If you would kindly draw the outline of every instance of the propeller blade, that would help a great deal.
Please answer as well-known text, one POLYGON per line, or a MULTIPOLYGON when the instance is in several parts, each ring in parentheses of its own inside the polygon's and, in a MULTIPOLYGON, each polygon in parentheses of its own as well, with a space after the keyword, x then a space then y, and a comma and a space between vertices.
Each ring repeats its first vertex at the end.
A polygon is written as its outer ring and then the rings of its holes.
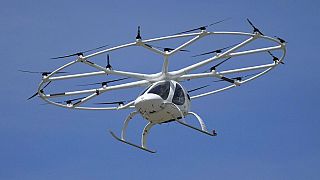
POLYGON ((140 30, 140 26, 138 26, 138 29, 136 39, 137 39, 141 40, 142 38, 141 37, 140 30))
POLYGON ((144 45, 150 48, 154 48, 154 47, 150 45, 145 43, 144 45))
POLYGON ((222 82, 224 80, 219 79, 221 80, 217 80, 211 82, 222 82))
POLYGON ((83 97, 81 97, 68 100, 62 102, 72 101, 79 100, 87 97, 85 96, 83 97))
MULTIPOLYGON (((51 72, 45 72, 47 71, 41 72, 34 71, 22 70, 18 70, 18 71, 26 73, 31 73, 38 74, 47 75, 53 73, 51 72)), ((69 72, 56 72, 56 74, 67 73, 69 72)))
POLYGON ((18 70, 18 71, 26 73, 34 73, 38 74, 41 73, 45 73, 43 72, 38 72, 25 70, 18 70))
MULTIPOLYGON (((44 92, 42 91, 53 81, 49 81, 40 91, 40 92, 44 92)), ((36 92, 36 93, 29 97, 27 100, 29 100, 33 98, 38 95, 38 92, 36 92)))
POLYGON ((85 53, 89 52, 103 48, 108 46, 110 45, 105 45, 95 48, 84 51, 81 53, 85 53))
POLYGON ((269 55, 273 57, 274 58, 276 57, 269 51, 268 50, 269 55))
POLYGON ((112 70, 112 66, 110 64, 110 57, 108 53, 107 56, 107 63, 106 67, 107 69, 112 70))
POLYGON ((235 83, 235 81, 236 80, 232 79, 222 76, 221 79, 228 82, 233 83, 235 83))
POLYGON ((213 81, 213 82, 217 82, 226 81, 233 84, 234 82, 235 84, 235 79, 231 79, 224 76, 222 76, 220 80, 213 81))
POLYGON ((172 35, 177 35, 186 33, 191 32, 198 30, 205 30, 207 27, 212 26, 216 24, 219 24, 220 23, 228 20, 232 18, 228 18, 221 20, 210 24, 208 25, 207 25, 196 28, 184 31, 174 34, 172 35))
POLYGON ((206 85, 204 86, 203 86, 190 90, 187 91, 188 93, 202 89, 207 87, 211 85, 206 85))
MULTIPOLYGON (((168 51, 169 52, 174 50, 176 49, 166 47, 154 46, 149 44, 145 44, 147 47, 152 48, 156 48, 163 49, 163 51, 168 51)), ((178 51, 187 52, 191 52, 188 50, 182 49, 178 51)))
POLYGON ((125 77, 127 78, 121 78, 113 80, 107 81, 104 82, 107 83, 115 82, 127 79, 129 79, 129 77, 125 77))
POLYGON ((237 45, 239 44, 234 44, 223 48, 211 51, 196 55, 195 55, 191 57, 196 57, 205 55, 215 53, 220 53, 224 50, 232 47, 237 45))
POLYGON ((84 98, 86 98, 86 96, 82 97, 81 97, 67 100, 58 102, 55 103, 61 103, 66 102, 64 103, 71 104, 72 102, 73 101, 80 100, 84 98))
POLYGON ((177 35, 186 33, 191 32, 198 30, 205 30, 206 26, 202 26, 200 27, 189 30, 185 31, 183 31, 172 35, 177 35))
POLYGON ((96 50, 103 48, 109 45, 104 45, 96 48, 95 48, 84 51, 79 52, 67 55, 55 57, 53 58, 49 58, 52 59, 59 59, 75 56, 81 56, 79 55, 84 56, 84 53, 90 52, 96 50))
POLYGON ((40 90, 42 90, 48 86, 52 81, 50 81, 40 90))
MULTIPOLYGON (((279 60, 280 59, 275 56, 269 51, 268 52, 270 55, 271 56, 273 57, 273 61, 275 62, 279 62, 279 60)), ((280 62, 282 64, 284 64, 284 62, 280 62)))
MULTIPOLYGON (((176 49, 165 47, 161 49, 165 50, 163 51, 168 51, 169 52, 174 50, 176 49)), ((181 49, 178 51, 185 52, 191 52, 189 50, 181 49)), ((162 47, 157 47, 160 48, 162 47)))
MULTIPOLYGON (((77 98, 63 101, 57 102, 54 103, 61 103, 65 102, 65 103, 69 104, 73 101, 78 100, 85 98, 86 97, 79 97, 81 98, 77 98)), ((44 104, 40 104, 43 105, 47 105, 50 103, 42 103, 44 104)))
POLYGON ((255 33, 259 33, 261 35, 265 35, 255 26, 254 26, 252 22, 247 18, 248 23, 252 26, 254 34, 255 33))
POLYGON ((38 95, 38 92, 36 92, 36 93, 29 97, 27 100, 29 100, 33 98, 38 95))
POLYGON ((128 79, 130 78, 121 78, 119 79, 118 79, 107 81, 102 82, 92 83, 80 85, 77 86, 84 86, 95 85, 99 84, 106 85, 109 83, 123 80, 128 79))
POLYGON ((279 43, 288 43, 283 39, 279 37, 275 36, 273 36, 276 38, 281 42, 279 43))
POLYGON ((81 56, 85 55, 81 52, 77 53, 71 54, 70 55, 58 56, 59 57, 49 58, 52 59, 61 59, 74 56, 78 56, 83 55, 81 56))
POLYGON ((213 71, 214 70, 219 66, 228 60, 232 58, 230 57, 222 61, 209 69, 211 70, 209 71, 213 71))
POLYGON ((114 102, 103 102, 95 103, 93 104, 106 105, 114 104, 125 105, 123 104, 127 101, 116 101, 114 102))
POLYGON ((239 77, 230 78, 232 79, 240 81, 242 81, 243 78, 257 75, 258 74, 260 74, 260 72, 258 73, 254 73, 242 76, 237 76, 239 77))
MULTIPOLYGON (((260 73, 254 73, 250 74, 242 76, 234 77, 230 79, 232 79, 240 81, 244 78, 247 77, 253 76, 258 74, 260 73)), ((220 82, 224 80, 215 80, 217 81, 212 81, 215 82, 220 82)))

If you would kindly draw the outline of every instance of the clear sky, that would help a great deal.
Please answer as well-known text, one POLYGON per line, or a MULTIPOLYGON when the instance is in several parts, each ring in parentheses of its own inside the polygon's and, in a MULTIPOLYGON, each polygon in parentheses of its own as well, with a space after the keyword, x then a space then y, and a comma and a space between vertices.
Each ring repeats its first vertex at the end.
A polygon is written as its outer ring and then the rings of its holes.
MULTIPOLYGON (((320 24, 320 5, 318 1, 287 1, 281 0, 259 1, 200 0, 196 1, 145 1, 124 1, 118 0, 96 1, 12 1, 1 1, 0 12, 0 49, 1 59, 0 146, 0 179, 9 180, 28 179, 32 180, 79 179, 230 179, 316 180, 320 179, 320 123, 319 119, 320 97, 320 77, 318 68, 320 64, 318 56, 320 24), (159 152, 155 154, 150 154, 130 147, 115 141, 108 133, 109 128, 119 133, 124 119, 130 111, 107 111, 101 112, 75 111, 48 105, 41 105, 42 101, 38 98, 26 101, 28 97, 34 93, 40 80, 40 75, 20 73, 18 69, 39 71, 52 70, 68 61, 53 61, 48 58, 107 44, 116 45, 134 41, 137 25, 142 26, 143 38, 151 38, 170 34, 230 17, 232 19, 216 26, 214 30, 252 32, 251 28, 245 20, 249 18, 267 35, 272 36, 276 35, 288 40, 286 63, 259 79, 235 89, 194 101, 191 108, 206 121, 208 128, 215 128, 219 133, 217 137, 210 138, 174 123, 155 127, 149 137, 150 146, 159 152)), ((157 72, 162 62, 158 59, 134 59, 124 53, 112 61, 115 67, 134 70, 140 72, 157 72)), ((142 128, 146 122, 141 118, 136 118, 130 127, 131 140, 137 142, 142 128)), ((135 93, 129 92, 125 99, 134 98, 135 93)), ((186 59, 175 59, 182 62, 186 59)))

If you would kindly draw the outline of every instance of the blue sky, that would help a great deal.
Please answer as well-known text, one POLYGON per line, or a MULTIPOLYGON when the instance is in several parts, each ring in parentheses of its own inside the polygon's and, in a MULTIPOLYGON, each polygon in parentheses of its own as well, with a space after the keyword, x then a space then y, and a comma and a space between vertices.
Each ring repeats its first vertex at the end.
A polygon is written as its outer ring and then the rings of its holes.
MULTIPOLYGON (((318 58, 320 25, 319 20, 319 3, 315 1, 218 1, 110 1, 13 1, 2 1, 0 9, 0 52, 2 60, 1 80, 0 157, 0 179, 12 180, 19 179, 163 179, 264 179, 302 179, 315 180, 320 178, 319 170, 320 158, 320 124, 318 116, 320 98, 318 94, 320 87, 318 68, 320 64, 318 58), (116 45, 134 41, 138 24, 142 27, 143 38, 151 38, 170 34, 217 21, 229 17, 233 19, 216 26, 210 30, 252 32, 245 19, 249 18, 267 35, 272 36, 276 35, 288 40, 286 64, 277 68, 261 78, 235 89, 194 101, 191 108, 205 120, 208 127, 217 129, 219 135, 212 139, 175 123, 158 126, 152 130, 149 138, 150 146, 158 150, 158 154, 149 154, 116 142, 106 131, 110 129, 119 132, 124 119, 130 111, 111 111, 101 112, 75 111, 41 104, 39 97, 26 102, 26 98, 33 94, 40 80, 39 75, 19 73, 18 68, 37 71, 52 70, 67 62, 50 60, 48 58, 107 44, 116 45)), ((113 66, 149 73, 158 71, 162 61, 154 58, 136 60, 125 54, 114 55, 113 66)), ((140 116, 131 125, 130 134, 133 141, 138 140, 142 128, 146 122, 140 116)), ((136 92, 128 92, 129 98, 134 98, 136 92)), ((176 66, 188 64, 184 59, 174 59, 184 62, 176 66)))

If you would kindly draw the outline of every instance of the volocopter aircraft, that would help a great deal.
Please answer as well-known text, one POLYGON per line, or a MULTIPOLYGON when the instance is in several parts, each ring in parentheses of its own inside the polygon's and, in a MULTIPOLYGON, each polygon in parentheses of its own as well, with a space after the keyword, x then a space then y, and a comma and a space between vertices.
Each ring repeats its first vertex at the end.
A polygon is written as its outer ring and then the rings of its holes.
MULTIPOLYGON (((217 136, 216 130, 209 132, 204 122, 200 116, 194 112, 190 111, 190 106, 192 100, 210 95, 236 87, 255 79, 265 74, 283 62, 286 52, 286 41, 278 37, 273 37, 265 36, 248 18, 247 20, 253 29, 253 33, 237 32, 211 32, 207 31, 208 27, 222 22, 226 20, 220 21, 204 26, 167 36, 151 39, 143 40, 140 31, 140 27, 138 27, 138 33, 134 42, 98 51, 91 54, 85 55, 85 53, 107 47, 103 46, 97 48, 64 56, 57 57, 51 59, 58 59, 76 56, 76 59, 62 66, 51 72, 42 72, 42 80, 39 85, 37 92, 28 99, 38 96, 48 103, 61 107, 74 109, 89 110, 113 110, 134 109, 125 120, 121 133, 121 138, 111 131, 109 132, 116 140, 152 153, 156 152, 147 148, 147 137, 150 130, 154 125, 172 122, 177 122, 185 126, 207 135, 212 136, 217 136), (89 60, 90 58, 107 53, 132 46, 138 46, 162 56, 164 60, 161 72, 150 74, 146 74, 115 70, 111 66, 108 53, 107 58, 107 65, 103 67, 89 60), (240 36, 247 37, 244 41, 227 47, 200 54, 195 56, 211 55, 211 57, 189 66, 175 71, 169 71, 169 58, 179 52, 188 50, 184 49, 195 42, 208 36, 220 36, 218 35, 240 36), (55 81, 105 75, 115 75, 124 76, 125 78, 118 79, 96 83, 88 84, 93 85, 97 84, 102 85, 98 88, 47 94, 44 90, 49 84, 55 81), (109 102, 102 102, 108 107, 84 106, 90 100, 106 92, 142 86, 148 87, 134 100, 125 104, 125 101, 109 102), (268 53, 273 58, 270 63, 233 69, 222 71, 216 69, 231 58, 241 56, 258 53, 268 53), (182 86, 181 82, 209 77, 218 79, 216 81, 224 81, 230 84, 223 87, 190 97, 189 93, 195 91, 206 88, 211 85, 202 86, 188 91, 182 86), (141 145, 134 144, 126 140, 126 130, 131 119, 138 114, 148 121, 142 132, 141 145), (76 74, 70 74, 57 76, 57 74, 62 74, 64 69, 78 63, 82 63, 92 67, 99 71, 76 74), (191 39, 175 48, 163 48, 152 45, 149 43, 174 39, 185 38, 190 37, 191 39), (261 39, 275 44, 268 47, 254 49, 242 51, 236 51, 258 39, 261 39), (209 72, 197 73, 192 74, 191 72, 218 60, 222 60, 221 62, 211 67, 209 72), (183 119, 188 116, 193 116, 199 121, 199 128, 189 124, 183 119), (82 95, 84 94, 87 96, 58 102, 51 99, 71 96, 82 95), (228 75, 239 73, 247 72, 261 70, 261 72, 243 76, 229 78, 228 75), (125 80, 129 78, 139 79, 137 81, 109 86, 108 83, 125 80), (273 51, 281 51, 282 55, 278 58, 273 53, 273 51), (111 104, 118 105, 110 107, 111 104)), ((37 73, 38 72, 24 71, 23 72, 37 73)))

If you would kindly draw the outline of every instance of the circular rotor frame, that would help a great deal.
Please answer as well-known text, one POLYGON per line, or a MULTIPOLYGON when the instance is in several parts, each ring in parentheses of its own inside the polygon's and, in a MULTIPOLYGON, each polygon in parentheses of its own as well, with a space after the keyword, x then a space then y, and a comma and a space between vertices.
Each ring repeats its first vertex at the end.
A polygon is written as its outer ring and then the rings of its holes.
POLYGON ((259 34, 260 33, 230 32, 210 32, 203 30, 200 32, 167 36, 151 39, 144 40, 138 39, 134 42, 121 45, 106 49, 87 55, 88 56, 79 55, 76 60, 70 62, 58 68, 50 74, 43 76, 38 88, 38 92, 41 98, 51 104, 66 108, 70 108, 86 110, 114 110, 130 108, 134 107, 134 101, 124 104, 119 104, 119 106, 107 107, 86 107, 81 105, 93 98, 103 93, 110 91, 135 87, 140 86, 146 86, 161 80, 171 80, 180 81, 196 79, 208 77, 214 77, 220 79, 224 79, 225 75, 258 70, 262 70, 263 71, 251 77, 241 81, 235 81, 230 85, 190 97, 194 99, 210 95, 227 90, 246 83, 259 77, 273 69, 282 62, 286 54, 286 46, 285 42, 280 42, 279 39, 259 34), (132 46, 139 46, 162 56, 164 59, 163 67, 161 72, 153 74, 145 74, 121 71, 119 71, 103 67, 88 60, 91 59, 90 58, 107 53, 125 48, 131 47, 132 46), (176 71, 168 72, 168 59, 175 54, 184 48, 205 37, 210 36, 219 36, 219 35, 242 36, 246 37, 247 39, 240 43, 231 47, 224 52, 218 53, 212 57, 176 71), (93 76, 107 75, 108 74, 118 75, 138 79, 140 80, 138 81, 111 86, 84 90, 59 93, 47 94, 42 89, 45 84, 49 82, 75 78, 79 78, 93 76), (272 63, 222 71, 213 70, 207 73, 189 74, 191 72, 212 62, 220 59, 259 53, 271 52, 278 50, 282 50, 282 56, 272 63), (175 49, 164 49, 163 51, 149 45, 147 43, 172 39, 184 38, 187 37, 191 37, 191 40, 184 43, 175 49), (55 75, 62 70, 77 63, 83 63, 98 70, 98 71, 86 73, 56 76, 55 75), (273 42, 277 45, 238 52, 235 51, 258 39, 262 39, 273 42), (51 100, 51 98, 78 95, 82 94, 88 95, 77 102, 68 104, 58 103, 51 100))

